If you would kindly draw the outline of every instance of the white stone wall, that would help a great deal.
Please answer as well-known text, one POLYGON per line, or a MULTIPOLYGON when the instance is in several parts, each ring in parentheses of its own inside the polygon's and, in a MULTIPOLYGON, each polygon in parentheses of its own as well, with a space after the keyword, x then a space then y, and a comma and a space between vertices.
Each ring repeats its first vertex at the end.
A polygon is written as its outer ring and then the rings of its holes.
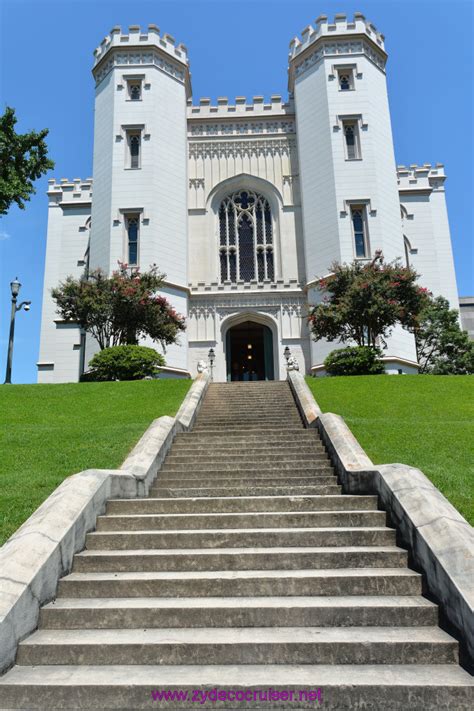
POLYGON ((84 259, 89 239, 89 229, 91 181, 69 181, 65 179, 60 184, 50 179, 48 194, 49 198, 48 227, 43 296, 40 347, 38 366, 38 382, 76 382, 79 376, 80 348, 80 331, 75 325, 60 323, 55 304, 51 296, 51 289, 56 286, 69 275, 79 277, 84 271, 84 259))
POLYGON ((409 261, 420 275, 419 282, 436 296, 443 295, 448 299, 452 308, 459 309, 459 303, 446 204, 444 184, 446 178, 443 166, 439 164, 433 167, 429 164, 422 166, 399 166, 397 170, 402 212, 402 233, 408 238, 411 249, 409 256, 409 261))

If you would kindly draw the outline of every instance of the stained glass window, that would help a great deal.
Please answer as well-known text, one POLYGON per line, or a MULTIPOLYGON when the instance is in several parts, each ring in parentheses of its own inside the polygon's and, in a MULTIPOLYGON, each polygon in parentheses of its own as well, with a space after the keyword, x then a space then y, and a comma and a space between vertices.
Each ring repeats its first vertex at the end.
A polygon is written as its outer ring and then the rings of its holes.
POLYGON ((274 280, 274 274, 273 253, 271 247, 273 240, 273 229, 271 209, 267 199, 260 195, 249 190, 241 190, 225 198, 220 205, 219 212, 220 275, 221 281, 229 280, 235 282, 239 280, 248 282, 256 279, 261 282, 267 279, 274 280))

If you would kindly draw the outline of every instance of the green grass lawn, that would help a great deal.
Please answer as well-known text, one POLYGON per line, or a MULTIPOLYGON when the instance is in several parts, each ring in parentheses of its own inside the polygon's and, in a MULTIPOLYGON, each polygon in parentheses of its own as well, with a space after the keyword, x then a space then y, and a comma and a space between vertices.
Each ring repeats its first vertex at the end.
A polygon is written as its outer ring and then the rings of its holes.
POLYGON ((46 385, 0 385, 0 545, 17 529, 67 476, 88 468, 117 468, 151 422, 162 415, 175 415, 191 384, 191 380, 169 379, 170 380, 46 385))
POLYGON ((470 523, 474 523, 474 376, 382 376, 307 378, 308 383, 322 410, 342 415, 353 433, 375 464, 401 462, 421 469, 470 523))

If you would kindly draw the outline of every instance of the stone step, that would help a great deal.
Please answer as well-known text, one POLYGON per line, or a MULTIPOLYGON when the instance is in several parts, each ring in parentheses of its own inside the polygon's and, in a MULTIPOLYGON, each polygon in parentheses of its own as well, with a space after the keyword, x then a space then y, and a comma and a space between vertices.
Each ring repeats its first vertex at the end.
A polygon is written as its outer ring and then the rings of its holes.
POLYGON ((211 513, 204 514, 198 513, 170 514, 115 515, 100 516, 97 518, 96 531, 121 531, 190 530, 256 528, 308 528, 383 526, 386 521, 386 513, 382 511, 311 511, 307 512, 267 512, 211 513))
MULTIPOLYGON (((280 432, 284 436, 296 433, 303 433, 309 431, 304 429, 302 424, 298 427, 293 426, 282 431, 281 426, 277 427, 270 425, 263 424, 262 426, 257 425, 249 427, 232 427, 232 434, 229 434, 229 440, 236 435, 243 441, 249 441, 249 438, 254 437, 264 442, 267 435, 275 437, 281 441, 280 432)), ((202 438, 207 437, 216 436, 224 439, 226 435, 226 429, 219 428, 214 425, 214 427, 195 427, 189 436, 198 437, 202 438)))
POLYGON ((108 500, 106 514, 180 513, 239 512, 301 511, 348 510, 377 510, 378 496, 347 495, 337 496, 324 496, 314 495, 298 496, 294 496, 214 497, 169 499, 165 498, 119 499, 108 500))
MULTIPOLYGON (((233 418, 225 419, 219 419, 212 418, 205 420, 197 420, 192 430, 197 433, 204 433, 208 430, 213 431, 218 430, 225 431, 227 429, 231 429, 236 432, 259 431, 268 431, 276 428, 280 428, 282 424, 282 419, 269 418, 262 418, 253 420, 249 419, 243 419, 237 422, 233 418)), ((296 417, 287 423, 295 428, 299 425, 303 428, 303 424, 298 421, 296 417)))
POLYGON ((219 549, 211 552, 207 549, 168 549, 164 551, 142 550, 114 551, 84 551, 75 555, 73 572, 137 572, 227 570, 265 570, 280 569, 291 570, 353 568, 394 568, 407 566, 407 552, 394 546, 390 547, 267 548, 256 549, 244 548, 219 549))
POLYGON ((164 664, 176 665, 197 663, 244 664, 260 663, 263 659, 268 664, 413 664, 421 663, 443 664, 456 664, 458 660, 458 643, 438 627, 411 627, 407 628, 399 627, 333 627, 215 628, 196 628, 69 630, 38 630, 19 645, 16 661, 18 665, 50 664, 54 665, 75 664, 156 664, 157 660, 164 664))
MULTIPOLYGON (((150 491, 150 495, 160 498, 174 498, 193 497, 204 498, 220 496, 225 497, 245 497, 278 496, 292 495, 296 496, 307 495, 341 495, 342 486, 335 484, 296 486, 257 486, 247 485, 222 487, 218 486, 202 487, 181 487, 171 485, 167 487, 159 486, 154 486, 150 491)), ((330 479, 335 482, 335 476, 330 479)))
POLYGON ((221 598, 211 597, 204 600, 197 598, 59 598, 40 610, 39 627, 45 629, 104 629, 229 627, 330 627, 373 626, 382 627, 435 626, 438 621, 438 609, 435 604, 419 596, 373 596, 330 597, 235 597, 221 598))
POLYGON ((194 430, 187 433, 180 433, 176 435, 176 442, 185 441, 193 443, 203 441, 208 441, 229 443, 240 442, 256 442, 264 444, 281 443, 292 442, 321 441, 318 433, 315 429, 295 428, 276 428, 268 432, 260 434, 258 432, 242 433, 234 432, 231 430, 224 432, 218 430, 214 433, 212 432, 198 433, 194 430))
MULTIPOLYGON (((273 432, 281 430, 281 420, 275 420, 273 423, 267 420, 255 421, 255 423, 250 423, 236 424, 232 422, 222 423, 212 421, 206 424, 197 423, 193 429, 193 433, 200 434, 217 433, 222 436, 224 426, 230 428, 237 433, 245 434, 273 432)), ((299 430, 296 419, 294 422, 289 423, 289 428, 284 430, 287 432, 292 429, 299 430)), ((303 429, 303 425, 301 422, 300 429, 303 429)))
POLYGON ((268 416, 274 416, 277 414, 282 417, 298 415, 298 411, 293 403, 284 404, 280 403, 266 403, 263 405, 255 406, 243 404, 239 405, 231 404, 224 404, 219 406, 213 405, 204 405, 199 409, 198 418, 207 417, 211 418, 223 416, 226 417, 250 417, 255 420, 259 415, 268 416))
POLYGON ((221 455, 230 455, 244 452, 248 456, 255 456, 271 454, 288 454, 295 453, 310 454, 327 453, 321 442, 317 441, 310 441, 299 443, 288 442, 284 443, 263 444, 259 447, 257 442, 251 444, 243 442, 238 444, 232 443, 225 444, 186 442, 181 441, 173 444, 172 450, 171 454, 190 455, 200 456, 204 454, 221 455))
POLYGON ((274 413, 276 408, 279 412, 293 414, 298 412, 296 407, 294 401, 270 400, 265 399, 263 402, 249 403, 248 401, 236 402, 213 402, 215 403, 205 402, 198 411, 198 417, 205 413, 212 416, 219 413, 224 413, 231 414, 242 413, 254 415, 257 413, 274 413))
POLYGON ((395 530, 385 527, 357 528, 271 529, 208 530, 202 531, 197 530, 138 532, 91 532, 86 535, 86 547, 90 550, 107 550, 189 548, 270 547, 301 547, 366 546, 378 546, 395 545, 395 530))
POLYGON ((302 426, 301 418, 295 413, 280 414, 279 408, 275 408, 272 412, 266 413, 252 413, 250 417, 249 414, 244 412, 240 416, 237 412, 220 415, 216 413, 212 414, 199 414, 194 424, 193 431, 200 427, 206 427, 217 426, 215 427, 228 426, 233 431, 234 427, 268 425, 272 425, 280 428, 286 424, 292 427, 302 426))
MULTIPOLYGON (((258 487, 271 485, 282 487, 322 485, 333 485, 338 483, 334 474, 327 473, 327 475, 313 473, 307 476, 293 475, 278 475, 276 471, 270 475, 259 476, 259 472, 248 472, 248 475, 242 476, 234 475, 230 472, 220 471, 212 471, 212 477, 202 472, 202 476, 194 474, 186 477, 185 471, 175 471, 161 474, 157 480, 156 485, 150 490, 150 494, 154 496, 159 489, 171 487, 194 488, 198 487, 209 488, 215 486, 221 489, 226 487, 245 486, 251 486, 258 487)), ((284 493, 288 493, 287 487, 284 493)))
POLYGON ((260 467, 257 463, 252 466, 251 462, 238 464, 222 462, 203 462, 199 460, 188 466, 183 462, 165 462, 158 474, 159 479, 171 476, 176 476, 180 473, 188 476, 193 473, 198 477, 202 474, 228 477, 233 475, 238 476, 273 477, 282 475, 309 476, 318 474, 327 475, 334 471, 328 459, 320 459, 313 461, 284 461, 272 465, 272 462, 262 462, 260 467))
POLYGON ((301 570, 265 570, 158 572, 72 573, 61 579, 58 586, 58 597, 191 597, 242 596, 359 595, 421 595, 421 575, 406 568, 346 568, 342 569, 301 570))
POLYGON ((246 408, 249 410, 260 409, 267 409, 271 406, 284 409, 291 409, 297 412, 297 407, 293 398, 289 395, 284 397, 277 395, 273 395, 268 397, 262 396, 247 396, 242 395, 237 397, 206 398, 198 412, 200 413, 203 410, 210 410, 246 408))
POLYGON ((459 666, 450 664, 421 664, 387 665, 377 664, 315 665, 264 665, 156 665, 156 659, 150 665, 131 665, 129 658, 124 665, 93 665, 29 666, 16 666, 0 680, 3 707, 10 710, 47 711, 139 711, 152 708, 182 710, 192 705, 204 709, 241 707, 261 711, 272 709, 313 709, 320 706, 317 700, 318 690, 324 710, 361 709, 368 711, 397 711, 401 709, 431 711, 448 708, 457 711, 472 711, 474 696, 474 678, 459 666), (216 703, 218 690, 226 694, 225 700, 216 703))
POLYGON ((306 453, 300 452, 284 452, 280 453, 271 451, 260 454, 253 454, 245 451, 219 454, 213 451, 199 454, 190 452, 188 453, 177 453, 171 452, 166 459, 165 465, 178 463, 191 464, 194 469, 195 464, 206 465, 215 463, 220 465, 225 464, 229 467, 239 465, 241 467, 262 462, 278 466, 281 464, 289 462, 294 465, 301 463, 314 462, 328 462, 329 458, 325 451, 311 452, 306 453))

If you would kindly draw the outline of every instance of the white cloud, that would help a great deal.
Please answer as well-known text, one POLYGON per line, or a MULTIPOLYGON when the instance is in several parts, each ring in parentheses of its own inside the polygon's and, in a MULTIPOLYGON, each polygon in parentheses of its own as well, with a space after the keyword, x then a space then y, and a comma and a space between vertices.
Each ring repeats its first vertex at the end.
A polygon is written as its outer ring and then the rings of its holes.
POLYGON ((3 241, 9 240, 11 235, 4 230, 1 230, 0 228, 0 242, 3 241))

